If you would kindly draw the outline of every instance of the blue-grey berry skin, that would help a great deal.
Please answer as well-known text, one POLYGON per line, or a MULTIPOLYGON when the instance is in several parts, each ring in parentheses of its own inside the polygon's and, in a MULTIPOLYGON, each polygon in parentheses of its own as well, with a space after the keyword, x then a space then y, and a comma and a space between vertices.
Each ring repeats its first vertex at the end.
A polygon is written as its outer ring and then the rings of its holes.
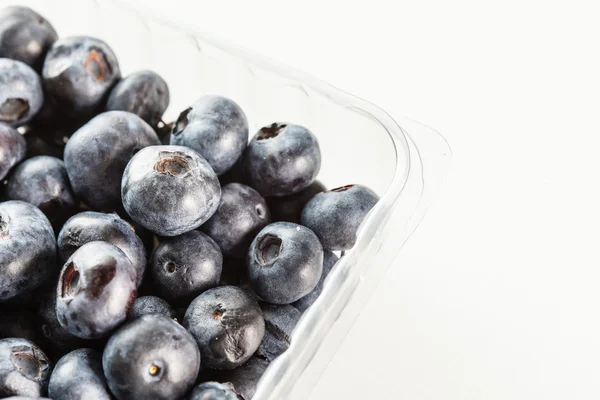
POLYGON ((58 359, 68 352, 85 346, 85 341, 71 334, 59 323, 56 311, 56 299, 57 299, 55 287, 51 287, 52 290, 47 290, 43 297, 38 309, 38 314, 40 318, 40 330, 45 342, 47 346, 48 355, 54 359, 58 359))
POLYGON ((107 336, 111 331, 124 322, 132 307, 136 296, 137 288, 137 275, 134 267, 128 257, 117 247, 109 243, 96 241, 88 243, 79 248, 67 261, 63 267, 59 276, 57 289, 56 312, 59 323, 72 335, 86 339, 93 339, 107 336))
POLYGON ((221 200, 217 212, 200 228, 218 244, 225 256, 237 258, 244 258, 248 248, 253 239, 259 231, 271 222, 271 216, 265 200, 259 193, 250 187, 239 183, 231 183, 222 187, 221 200))
POLYGON ((310 229, 293 223, 283 222, 277 222, 269 225, 259 232, 248 250, 247 261, 249 279, 252 287, 258 296, 267 302, 274 304, 289 304, 301 298, 312 291, 316 286, 322 274, 323 264, 323 249, 317 237, 310 229))
POLYGON ((5 400, 53 400, 45 397, 30 397, 16 396, 12 396, 4 399, 5 400))
POLYGON ((36 207, 28 203, 20 201, 7 201, 0 204, 0 301, 5 301, 39 287, 56 273, 56 242, 52 227, 46 216, 36 207))
POLYGON ((235 391, 231 383, 208 382, 204 382, 193 389, 186 399, 187 400, 244 400, 235 391))
POLYGON ((120 71, 117 59, 111 48, 103 40, 85 36, 75 36, 60 39, 55 42, 47 53, 42 70, 43 83, 47 94, 61 111, 72 116, 90 115, 102 106, 112 88, 120 78, 120 71))
POLYGON ((82 348, 73 351, 62 357, 56 364, 49 379, 48 394, 52 399, 63 400, 114 400, 108 389, 102 368, 102 355, 95 350, 88 348, 82 348))
POLYGON ((221 194, 221 189, 216 175, 206 160, 193 150, 183 146, 151 146, 141 150, 131 159, 124 172, 121 187, 122 200, 126 211, 133 220, 160 236, 175 236, 196 229, 212 216, 218 207, 221 194))
POLYGON ((264 196, 287 196, 298 192, 308 187, 315 179, 320 169, 321 161, 320 147, 316 138, 309 130, 301 126, 283 123, 275 123, 269 126, 264 127, 253 137, 244 155, 244 166, 249 185, 255 189, 264 196))
POLYGON ((176 318, 176 314, 169 304, 164 300, 158 297, 154 296, 143 296, 136 299, 130 314, 130 319, 136 318, 148 314, 159 314, 164 315, 172 319, 176 318))
POLYGON ((46 392, 51 369, 51 364, 48 358, 42 350, 35 344, 28 340, 20 338, 8 338, 4 339, 0 339, 0 398, 12 396, 38 397, 44 395, 46 392))
POLYGON ((264 339, 255 354, 269 361, 272 361, 288 349, 291 343, 291 335, 294 328, 302 315, 300 311, 291 305, 274 305, 262 302, 261 306, 264 316, 266 329, 264 339))
POLYGON ((7 124, 0 122, 0 179, 4 179, 10 170, 25 157, 27 146, 24 138, 18 131, 7 124))
POLYGON ((231 371, 224 371, 219 375, 219 380, 225 382, 229 382, 233 385, 236 392, 245 400, 252 399, 256 391, 258 382, 271 362, 260 357, 254 356, 249 359, 245 364, 231 371))
POLYGON ((323 272, 321 277, 316 287, 309 293, 303 297, 292 304, 295 308, 302 312, 306 311, 317 299, 320 295, 322 291, 325 279, 331 271, 333 267, 337 262, 339 258, 336 254, 328 250, 324 250, 323 267, 323 272))
POLYGON ((63 224, 75 211, 78 203, 72 191, 65 166, 62 160, 48 156, 38 156, 26 160, 15 168, 8 180, 7 189, 7 198, 11 200, 21 200, 30 203, 39 208, 48 218, 55 229, 59 229, 63 224))
POLYGON ((16 6, 11 6, 0 10, 0 57, 14 59, 22 62, 28 65, 37 71, 40 71, 46 54, 51 45, 56 41, 58 37, 57 33, 49 22, 40 15, 28 7, 16 6))
POLYGON ((302 212, 301 223, 312 230, 319 238, 324 248, 331 251, 348 250, 353 247, 356 241, 356 233, 364 218, 380 199, 372 190, 362 185, 348 185, 324 192, 317 195, 307 203, 302 212))
POLYGON ((314 181, 310 186, 297 193, 287 196, 278 197, 274 196, 268 197, 266 200, 271 213, 273 222, 284 221, 300 224, 302 208, 317 194, 326 190, 326 187, 319 181, 314 181))
POLYGON ((201 362, 200 353, 193 337, 180 325, 168 317, 158 314, 147 314, 133 320, 124 325, 109 339, 103 354, 103 369, 112 393, 118 400, 169 400, 182 398, 193 386, 196 380, 201 362))
POLYGON ((85 244, 94 241, 102 241, 112 244, 125 253, 135 268, 137 273, 137 281, 139 286, 143 278, 147 263, 145 246, 131 225, 114 213, 109 214, 91 211, 85 211, 77 214, 70 218, 63 226, 59 233, 57 241, 59 255, 64 262, 78 249, 85 244))
POLYGON ((132 157, 143 148, 160 143, 156 134, 150 126, 135 114, 123 111, 107 111, 95 117, 74 133, 67 143, 64 152, 64 160, 73 190, 77 196, 93 209, 100 211, 112 211, 121 209, 120 187, 124 169, 132 157))
POLYGON ((44 101, 44 94, 40 77, 31 67, 24 63, 6 58, 0 58, 0 96, 0 121, 15 127, 23 125, 33 118, 40 110, 44 101))
POLYGON ((238 104, 227 98, 220 96, 208 95, 200 98, 189 108, 181 113, 172 130, 170 144, 191 147, 207 160, 217 175, 221 175, 230 169, 242 155, 248 143, 248 124, 246 116, 238 104))
POLYGON ((257 349, 263 338, 265 330, 265 324, 261 309, 257 302, 242 290, 234 286, 223 286, 208 290, 196 298, 189 306, 185 314, 183 324, 197 341, 202 357, 204 367, 220 370, 227 370, 237 368, 249 359, 257 349))
POLYGON ((156 289, 160 295, 176 304, 182 304, 187 305, 192 300, 203 292, 218 285, 221 276, 223 261, 222 253, 218 245, 208 236, 198 231, 194 230, 175 237, 163 239, 153 254, 151 262, 151 273, 156 289))
POLYGON ((143 70, 131 74, 121 80, 112 90, 108 98, 106 108, 108 110, 119 110, 131 112, 137 115, 153 127, 157 126, 169 104, 170 99, 169 88, 163 78, 153 71, 143 70))

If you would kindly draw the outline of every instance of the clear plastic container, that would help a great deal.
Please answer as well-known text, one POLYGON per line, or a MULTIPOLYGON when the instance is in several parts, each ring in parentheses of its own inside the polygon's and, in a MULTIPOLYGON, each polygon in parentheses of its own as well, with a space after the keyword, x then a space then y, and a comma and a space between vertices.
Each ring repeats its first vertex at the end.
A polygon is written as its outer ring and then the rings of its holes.
POLYGON ((450 149, 443 137, 433 130, 408 119, 394 119, 376 106, 333 87, 313 77, 222 41, 193 27, 172 24, 120 0, 24 0, 5 3, 31 6, 51 21, 61 37, 76 35, 91 35, 105 40, 117 54, 123 76, 140 69, 153 69, 167 81, 171 94, 171 103, 164 119, 171 122, 200 95, 211 93, 227 96, 238 102, 248 116, 251 136, 261 127, 276 121, 288 121, 306 126, 318 137, 322 152, 322 166, 319 178, 328 188, 355 183, 367 185, 380 195, 381 199, 361 226, 355 247, 346 253, 327 279, 321 297, 304 315, 294 331, 290 349, 272 363, 261 380, 254 400, 305 399, 350 329, 359 312, 404 243, 420 222, 449 168, 451 156, 450 149))

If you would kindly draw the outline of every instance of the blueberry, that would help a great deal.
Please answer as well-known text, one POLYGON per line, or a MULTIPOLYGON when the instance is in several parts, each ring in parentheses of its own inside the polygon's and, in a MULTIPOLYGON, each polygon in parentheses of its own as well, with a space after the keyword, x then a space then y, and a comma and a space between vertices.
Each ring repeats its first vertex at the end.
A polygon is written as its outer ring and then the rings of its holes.
POLYGON ((220 204, 214 215, 202 226, 202 230, 214 239, 226 256, 243 259, 252 240, 261 229, 271 222, 270 212, 265 201, 258 192, 248 186, 236 183, 232 183, 222 187, 220 204))
POLYGON ((42 75, 44 86, 48 95, 61 111, 73 116, 89 115, 101 106, 112 88, 120 78, 120 69, 115 55, 111 48, 103 41, 92 37, 78 36, 60 39, 54 43, 48 52, 42 70, 42 75))
POLYGON ((5 400, 52 400, 44 397, 30 397, 16 396, 12 396, 4 399, 5 400))
POLYGON ((165 298, 177 304, 187 304, 201 293, 218 285, 222 269, 223 258, 218 245, 209 237, 199 231, 191 231, 178 236, 163 239, 154 253, 151 262, 151 273, 158 292, 165 298))
POLYGON ((217 177, 207 161, 191 149, 179 146, 150 146, 139 151, 128 164, 123 175, 121 190, 124 207, 132 219, 151 231, 161 236, 175 236, 197 228, 212 216, 218 207, 221 191, 217 177))
POLYGON ((107 110, 121 110, 130 112, 137 115, 153 127, 157 126, 169 104, 170 98, 168 86, 161 76, 152 71, 145 70, 133 73, 120 81, 112 90, 107 101, 107 110))
POLYGON ((0 339, 5 338, 23 338, 39 344, 41 338, 39 334, 38 327, 39 323, 38 316, 34 313, 26 308, 16 307, 12 305, 6 305, 0 309, 0 339))
POLYGON ((45 341, 49 345, 47 348, 50 356, 58 358, 70 351, 74 350, 84 345, 84 340, 73 335, 60 325, 56 312, 56 301, 57 297, 55 288, 53 286, 52 290, 48 290, 43 296, 41 303, 38 310, 38 314, 40 317, 40 329, 45 341))
POLYGON ((248 400, 253 398, 257 387, 258 382, 269 365, 269 361, 255 356, 251 358, 242 366, 230 371, 223 371, 219 377, 221 381, 233 384, 235 390, 243 399, 248 400))
POLYGON ((196 339, 202 355, 203 365, 209 368, 222 370, 236 368, 248 360, 257 349, 263 339, 265 328, 262 312, 258 303, 242 290, 234 286, 223 286, 208 290, 196 298, 189 306, 185 314, 183 324, 196 339))
POLYGON ((28 7, 15 6, 0 9, 0 57, 8 58, 20 61, 27 64, 35 70, 40 71, 46 54, 51 45, 57 40, 58 36, 51 24, 40 15, 28 7))
POLYGON ((109 339, 103 354, 103 369, 112 393, 119 400, 170 400, 182 398, 194 385, 200 366, 200 354, 194 338, 180 325, 171 319, 159 314, 147 314, 133 320, 122 327, 109 339))
POLYGON ((301 312, 291 305, 274 305, 262 302, 261 306, 264 316, 266 329, 264 339, 255 354, 269 361, 272 361, 288 349, 291 342, 291 335, 294 328, 298 322, 301 316, 301 312))
POLYGON ((17 130, 6 124, 0 122, 0 179, 4 179, 13 166, 20 162, 25 156, 27 147, 25 139, 21 136, 17 130))
POLYGON ((5 58, 0 58, 0 96, 0 122, 4 122, 14 127, 23 125, 33 118, 41 108, 44 101, 44 95, 40 77, 32 68, 22 62, 5 58))
POLYGON ((120 249, 113 245, 105 242, 89 242, 78 249, 67 261, 61 270, 57 289, 56 312, 60 324, 71 334, 86 339, 91 339, 105 336, 125 320, 132 307, 136 296, 137 280, 137 274, 134 267, 127 256, 120 249))
POLYGON ((316 235, 309 228, 288 222, 277 222, 269 225, 259 232, 249 248, 247 258, 248 271, 250 282, 256 294, 266 301, 273 304, 289 304, 303 297, 315 288, 322 274, 323 264, 323 249, 316 235))
POLYGON ((238 104, 227 98, 213 95, 208 95, 200 98, 189 108, 181 113, 172 130, 170 144, 191 147, 207 160, 217 175, 221 175, 231 168, 241 156, 248 143, 248 124, 246 116, 238 104))
POLYGON ((107 384, 102 369, 102 359, 101 354, 94 350, 89 348, 82 348, 71 352, 62 357, 56 365, 49 379, 48 394, 52 399, 77 400, 84 400, 88 399, 101 400, 112 400, 113 398, 108 390, 107 384))
POLYGON ((28 292, 40 286, 52 276, 56 271, 55 261, 56 257, 56 242, 51 224, 43 213, 33 205, 20 201, 7 201, 0 204, 0 302, 28 292))
POLYGON ((103 241, 111 244, 119 248, 128 258, 132 263, 136 270, 137 274, 137 283, 141 283, 146 267, 146 253, 144 245, 130 224, 115 214, 107 214, 98 212, 89 211, 78 214, 69 219, 63 226, 58 236, 57 242, 59 254, 64 262, 72 256, 75 251, 85 244, 94 241, 103 241))
POLYGON ((302 126, 282 123, 274 123, 271 125, 263 128, 252 138, 244 155, 245 170, 250 185, 264 196, 284 196, 296 193, 308 187, 315 179, 320 169, 321 161, 321 155, 319 145, 314 135, 307 129, 302 126))
POLYGON ((321 277, 316 287, 309 293, 303 297, 292 304, 297 309, 302 312, 306 311, 316 300, 320 295, 322 291, 325 279, 328 275, 336 263, 340 258, 332 252, 325 249, 323 260, 323 272, 321 277))
POLYGON ((197 386, 196 386, 186 399, 187 400, 243 400, 235 391, 232 384, 228 383, 209 382, 205 382, 197 386))
POLYGON ((75 211, 77 202, 71 189, 66 169, 64 163, 57 158, 46 156, 38 156, 29 159, 20 164, 9 177, 7 187, 7 197, 11 200, 21 200, 30 203, 39 208, 48 218, 55 229, 59 229, 62 225, 75 211))
POLYGON ((101 211, 121 210, 120 184, 124 169, 134 154, 147 146, 159 144, 159 140, 152 128, 140 118, 134 114, 123 111, 108 111, 95 117, 73 134, 66 144, 64 155, 64 160, 73 189, 77 196, 92 208, 101 211))
POLYGON ((307 188, 297 193, 288 196, 276 197, 268 197, 266 200, 274 222, 281 221, 285 221, 300 224, 302 208, 317 194, 326 190, 325 186, 320 181, 315 181, 307 188))
POLYGON ((302 212, 301 223, 315 232, 325 249, 334 251, 339 250, 347 250, 353 247, 355 243, 357 230, 365 217, 378 201, 379 197, 370 189, 361 185, 346 185, 317 195, 307 203, 302 212))
POLYGON ((132 309, 130 315, 131 319, 139 317, 143 315, 156 313, 164 315, 172 319, 176 319, 176 314, 168 303, 164 300, 158 297, 154 296, 145 296, 143 297, 138 297, 135 301, 132 309))
POLYGON ((38 397, 44 394, 48 385, 51 368, 50 362, 42 350, 32 342, 26 339, 18 338, 7 338, 5 339, 0 339, 0 397, 7 397, 12 395, 30 397, 38 397))

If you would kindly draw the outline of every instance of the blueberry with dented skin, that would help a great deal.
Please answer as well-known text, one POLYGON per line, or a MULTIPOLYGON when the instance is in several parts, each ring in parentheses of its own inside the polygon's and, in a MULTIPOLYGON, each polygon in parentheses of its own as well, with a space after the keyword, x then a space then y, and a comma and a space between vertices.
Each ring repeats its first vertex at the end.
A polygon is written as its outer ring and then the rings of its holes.
POLYGON ((40 78, 36 72, 30 67, 22 62, 5 58, 0 58, 0 121, 15 127, 23 125, 32 119, 40 110, 44 101, 44 95, 40 78))
POLYGON ((60 39, 53 44, 46 57, 42 71, 43 84, 47 94, 61 111, 71 116, 84 116, 92 114, 102 105, 110 91, 120 78, 119 64, 113 51, 106 43, 99 39, 85 36, 74 36, 60 39))
POLYGON ((196 229, 212 216, 218 207, 221 195, 221 190, 218 178, 206 160, 193 150, 183 146, 151 146, 143 149, 134 156, 126 167, 121 184, 122 201, 125 209, 132 219, 147 229, 161 236, 175 236, 196 229))
POLYGON ((312 230, 319 238, 324 248, 331 251, 348 250, 354 246, 358 229, 363 220, 369 212, 378 202, 379 198, 372 190, 362 185, 348 185, 317 194, 305 206, 301 215, 301 223, 312 230))
POLYGON ((63 267, 58 280, 56 307, 56 312, 59 323, 72 335, 86 339, 91 339, 103 337, 107 335, 125 320, 133 305, 137 290, 137 275, 134 267, 128 257, 117 247, 105 242, 90 242, 79 248, 67 261, 63 267))
POLYGON ((320 147, 316 138, 307 128, 297 125, 282 123, 273 123, 272 125, 262 128, 251 140, 244 155, 244 167, 250 187, 251 186, 264 196, 287 196, 307 188, 315 179, 320 169, 321 163, 320 147))
POLYGON ((176 314, 168 303, 164 300, 158 297, 154 296, 145 296, 141 297, 138 297, 135 301, 129 317, 131 319, 132 319, 148 314, 161 314, 166 316, 172 319, 176 319, 176 314))
POLYGON ((29 292, 41 286, 56 273, 57 269, 55 264, 56 256, 54 232, 50 223, 45 215, 36 207, 28 203, 20 201, 7 201, 0 204, 0 301, 4 301, 29 292))
POLYGON ((45 395, 50 375, 51 367, 50 361, 43 351, 35 344, 28 340, 20 338, 8 338, 0 340, 0 397, 18 396, 31 397, 37 397, 45 395))
POLYGON ((248 143, 248 124, 246 116, 237 103, 225 97, 212 95, 208 95, 200 98, 189 108, 182 112, 173 127, 169 144, 191 147, 207 160, 217 175, 221 175, 230 169, 242 155, 248 143))
POLYGON ((287 222, 277 222, 269 225, 260 231, 250 246, 247 256, 248 273, 251 286, 259 297, 272 304, 289 304, 301 298, 311 292, 316 286, 322 274, 323 264, 323 249, 316 235, 309 229, 303 226, 287 222))
POLYGON ((100 211, 117 211, 121 209, 120 185, 124 170, 127 164, 136 153, 147 146, 160 144, 159 140, 153 129, 137 115, 123 111, 109 111, 98 115, 91 120, 74 133, 67 143, 64 152, 64 160, 72 187, 77 196, 93 209, 100 211))

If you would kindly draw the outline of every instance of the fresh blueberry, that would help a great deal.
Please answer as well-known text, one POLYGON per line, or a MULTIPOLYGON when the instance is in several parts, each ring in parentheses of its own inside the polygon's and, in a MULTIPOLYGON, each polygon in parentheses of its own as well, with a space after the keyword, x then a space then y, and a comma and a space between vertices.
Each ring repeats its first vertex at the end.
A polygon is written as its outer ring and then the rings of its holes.
POLYGON ((340 258, 332 252, 325 249, 323 260, 323 272, 321 277, 316 287, 309 293, 303 297, 292 304, 295 308, 302 312, 306 311, 316 300, 320 295, 322 291, 324 282, 326 278, 336 263, 340 258))
POLYGON ((40 329, 45 341, 49 345, 47 348, 49 354, 53 359, 57 359, 68 352, 84 346, 84 340, 73 335, 60 325, 56 312, 56 301, 57 297, 55 288, 53 286, 52 290, 47 290, 44 294, 38 310, 38 314, 41 320, 40 329))
POLYGON ((236 368, 248 360, 257 349, 263 339, 265 328, 262 312, 258 303, 242 290, 234 286, 223 286, 208 290, 196 298, 189 306, 185 314, 183 324, 196 339, 202 355, 203 365, 209 368, 221 370, 236 368))
POLYGON ((228 383, 209 382, 205 382, 195 387, 186 399, 187 400, 243 400, 235 391, 232 384, 228 383))
POLYGON ((18 338, 7 338, 5 339, 0 339, 0 397, 16 396, 35 397, 42 396, 46 391, 51 369, 50 361, 41 349, 32 342, 26 339, 18 338))
POLYGON ((18 6, 11 6, 0 10, 0 57, 14 59, 22 62, 28 65, 37 71, 40 71, 46 54, 51 45, 56 41, 58 37, 57 33, 49 22, 30 8, 18 6))
POLYGON ((255 354, 269 361, 272 361, 288 349, 291 342, 291 335, 294 328, 298 322, 301 316, 301 312, 291 305, 274 305, 262 302, 261 306, 264 316, 266 329, 264 339, 255 354))
POLYGON ((27 145, 25 140, 17 130, 6 124, 0 122, 0 180, 5 178, 11 168, 21 161, 25 157, 27 145))
POLYGON ((18 308, 13 305, 5 305, 0 310, 0 339, 5 338, 23 338, 39 344, 41 338, 39 334, 38 326, 39 322, 38 316, 33 312, 25 308, 18 307, 18 308))
POLYGON ((78 214, 69 219, 63 226, 58 236, 57 242, 59 254, 64 262, 72 256, 75 251, 85 244, 94 241, 103 241, 111 244, 117 247, 129 258, 136 270, 138 285, 142 280, 146 267, 146 253, 144 245, 130 224, 115 214, 107 214, 98 212, 89 211, 78 214))
POLYGON ((242 366, 230 371, 224 371, 219 375, 219 380, 225 382, 229 382, 233 385, 235 390, 244 400, 248 400, 253 398, 257 387, 258 382, 269 365, 269 361, 259 357, 256 356, 252 357, 242 366))
POLYGON ((221 194, 219 182, 214 172, 206 160, 193 150, 182 146, 151 146, 141 150, 131 160, 124 171, 121 187, 123 205, 132 219, 151 231, 161 236, 175 236, 197 228, 212 216, 218 207, 221 194))
POLYGON ((219 246, 225 256, 237 258, 244 258, 248 248, 253 239, 259 231, 271 222, 270 212, 265 201, 258 192, 248 186, 236 183, 232 183, 222 187, 220 204, 214 215, 202 226, 202 230, 210 236, 219 246))
POLYGON ((348 250, 353 247, 356 241, 356 234, 359 227, 364 218, 380 199, 373 191, 363 185, 347 185, 318 194, 305 205, 301 217, 301 223, 315 232, 325 249, 333 251, 340 250, 348 250))
POLYGON ((259 232, 249 248, 247 258, 248 272, 251 285, 257 295, 266 301, 273 304, 289 304, 301 298, 312 291, 316 286, 322 274, 323 264, 323 249, 316 235, 309 228, 288 222, 277 222, 269 225, 259 232))
POLYGON ((112 90, 107 101, 107 110, 121 110, 130 112, 137 115, 153 127, 157 126, 169 104, 170 98, 168 86, 161 76, 152 71, 145 70, 133 73, 120 81, 112 90))
POLYGON ((164 315, 172 319, 176 319, 176 314, 168 303, 164 300, 158 297, 154 296, 145 296, 143 297, 138 297, 135 301, 132 309, 130 315, 131 319, 139 317, 143 315, 156 313, 164 315))
POLYGON ((159 144, 159 140, 152 128, 137 115, 123 111, 109 111, 98 115, 73 134, 66 144, 64 155, 64 160, 73 189, 77 196, 92 208, 101 211, 121 210, 120 184, 124 169, 134 154, 147 146, 159 144))
POLYGON ((172 238, 165 238, 154 252, 151 262, 151 272, 157 291, 165 298, 177 304, 187 304, 201 293, 218 285, 221 274, 223 261, 222 255, 218 245, 209 236, 194 230, 172 238))
POLYGON ((320 169, 321 161, 321 155, 318 141, 310 131, 302 126, 282 123, 275 123, 263 128, 252 138, 244 155, 245 169, 249 184, 264 196, 287 196, 307 188, 315 179, 320 169))
POLYGON ((4 301, 39 287, 52 276, 56 273, 56 242, 51 224, 43 213, 33 205, 20 201, 7 201, 0 204, 0 301, 4 301))
POLYGON ((103 41, 92 37, 78 36, 60 39, 53 44, 46 56, 42 71, 42 75, 44 86, 48 95, 62 112, 75 116, 87 115, 92 113, 101 106, 112 88, 120 78, 120 69, 115 55, 111 48, 103 41))
POLYGON ((227 98, 213 95, 208 95, 200 98, 189 108, 181 113, 173 128, 171 137, 170 144, 191 147, 207 160, 217 175, 221 175, 231 168, 241 156, 248 143, 248 124, 246 116, 238 104, 227 98))
POLYGON ((164 400, 181 399, 193 386, 197 377, 201 360, 197 345, 193 338, 181 325, 169 318, 159 314, 147 314, 133 320, 122 327, 109 339, 103 354, 103 369, 112 393, 119 400, 164 400))
POLYGON ((0 58, 0 96, 0 122, 4 122, 14 127, 23 125, 33 118, 41 108, 44 101, 44 95, 40 77, 32 68, 22 62, 5 58, 0 58))
POLYGON ((132 307, 136 296, 137 282, 137 272, 129 259, 117 246, 104 242, 89 242, 78 249, 67 261, 60 274, 57 290, 56 311, 59 323, 71 334, 85 339, 91 339, 105 336, 125 320, 132 307))
POLYGON ((48 394, 52 399, 69 400, 114 400, 109 391, 102 369, 102 355, 95 350, 88 348, 82 348, 73 351, 62 357, 55 366, 49 380, 48 390, 48 394))
POLYGON ((326 190, 325 186, 319 181, 315 181, 307 188, 297 193, 288 196, 276 197, 268 197, 266 200, 274 222, 281 221, 291 222, 300 224, 302 208, 317 194, 326 190))
POLYGON ((17 166, 9 178, 7 186, 7 197, 11 200, 21 200, 30 203, 39 208, 48 218, 54 228, 58 230, 62 225, 75 211, 77 202, 71 188, 64 163, 60 159, 47 156, 38 156, 29 159, 17 166))

